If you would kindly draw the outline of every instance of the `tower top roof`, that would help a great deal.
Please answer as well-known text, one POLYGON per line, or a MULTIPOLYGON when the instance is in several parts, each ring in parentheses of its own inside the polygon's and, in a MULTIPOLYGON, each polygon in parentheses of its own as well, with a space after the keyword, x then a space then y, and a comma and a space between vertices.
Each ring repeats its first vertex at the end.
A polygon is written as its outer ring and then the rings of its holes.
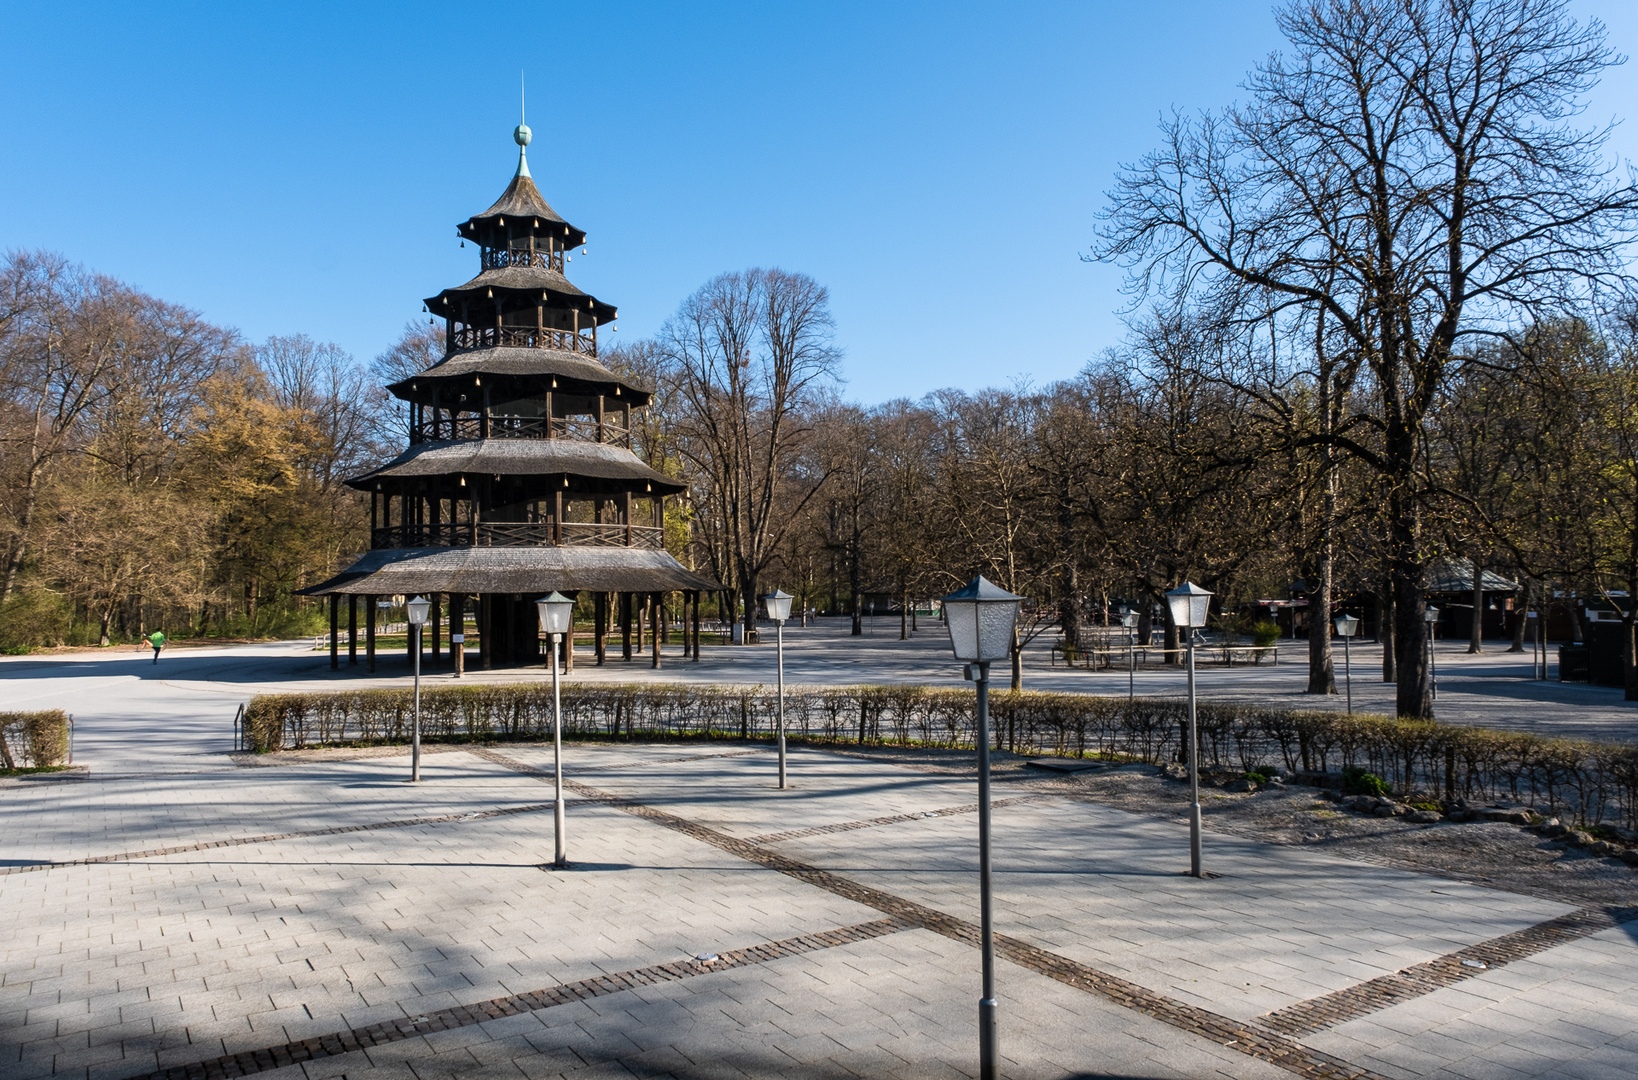
POLYGON ((457 228, 461 237, 480 243, 504 228, 508 220, 532 230, 539 235, 555 237, 564 249, 585 244, 586 234, 568 223, 546 201, 533 180, 527 164, 526 149, 532 139, 532 133, 526 124, 521 123, 514 129, 513 137, 520 150, 516 172, 498 200, 486 210, 459 224, 457 228))

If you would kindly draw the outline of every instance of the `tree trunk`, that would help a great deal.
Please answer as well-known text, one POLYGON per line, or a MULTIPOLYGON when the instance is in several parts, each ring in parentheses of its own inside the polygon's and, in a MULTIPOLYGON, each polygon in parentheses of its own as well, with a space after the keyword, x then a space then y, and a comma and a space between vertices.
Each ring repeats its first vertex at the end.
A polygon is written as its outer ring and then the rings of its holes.
POLYGON ((1402 487, 1391 496, 1391 570, 1395 609, 1394 623, 1396 663, 1396 715, 1401 718, 1434 718, 1432 690, 1427 651, 1429 642, 1425 621, 1424 569, 1419 548, 1419 514, 1410 494, 1402 487))
POLYGON ((1073 649, 1079 649, 1081 624, 1079 603, 1078 570, 1074 560, 1070 558, 1063 572, 1060 584, 1062 592, 1060 600, 1060 624, 1066 646, 1073 649))
POLYGON ((1514 624, 1512 632, 1512 639, 1508 652, 1522 654, 1525 650, 1525 642, 1528 619, 1530 587, 1528 581, 1521 583, 1520 591, 1514 602, 1514 624))
POLYGON ((1011 654, 1011 690, 1016 691, 1022 690, 1022 644, 1017 626, 1015 624, 1013 634, 1013 640, 1011 654))
POLYGON ((27 541, 33 516, 36 508, 38 491, 37 470, 30 470, 26 483, 24 496, 17 520, 16 538, 11 548, 7 561, 3 585, 0 585, 0 602, 9 597, 13 592, 17 576, 26 556, 27 541))
POLYGON ((1383 682, 1391 684, 1396 682, 1397 678, 1395 621, 1396 611, 1391 583, 1385 578, 1379 587, 1378 598, 1378 642, 1383 645, 1382 660, 1382 670, 1383 682))
MULTIPOLYGON (((1638 609, 1623 620, 1622 662, 1624 681, 1624 701, 1638 701, 1638 617, 1638 609)), ((1629 591, 1629 598, 1633 596, 1629 591)))
POLYGON ((909 640, 910 632, 909 599, 907 592, 902 592, 901 597, 901 613, 900 640, 909 640))
POLYGON ((1472 607, 1473 611, 1470 629, 1470 640, 1467 652, 1471 654, 1483 654, 1483 610, 1484 594, 1482 578, 1484 565, 1476 553, 1472 560, 1472 607))

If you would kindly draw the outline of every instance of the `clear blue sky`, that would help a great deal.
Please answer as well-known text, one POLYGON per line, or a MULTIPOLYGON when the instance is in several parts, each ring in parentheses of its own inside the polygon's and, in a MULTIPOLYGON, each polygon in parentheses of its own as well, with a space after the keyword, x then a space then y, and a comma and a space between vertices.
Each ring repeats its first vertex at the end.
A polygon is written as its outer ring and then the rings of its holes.
MULTIPOLYGON (((651 334, 688 294, 717 272, 766 265, 807 273, 830 287, 851 398, 867 403, 952 385, 966 389, 1067 377, 1120 336, 1118 270, 1080 262, 1116 165, 1151 148, 1162 111, 1227 104, 1250 64, 1278 45, 1268 2, 1054 3, 775 3, 103 4, 0 2, 0 248, 50 248, 239 329, 251 339, 300 331, 369 358, 420 312, 419 299, 472 275, 477 253, 459 248, 453 226, 498 196, 514 168, 518 71, 528 71, 532 172, 555 209, 589 233, 590 252, 570 267, 574 281, 621 308, 620 339, 651 334)), ((1574 9, 1604 19, 1622 51, 1638 51, 1638 4, 1588 0, 1574 9)), ((1629 64, 1605 82, 1592 115, 1607 119, 1632 111, 1638 74, 1629 64)), ((1615 149, 1638 158, 1638 136, 1623 130, 1615 149)))

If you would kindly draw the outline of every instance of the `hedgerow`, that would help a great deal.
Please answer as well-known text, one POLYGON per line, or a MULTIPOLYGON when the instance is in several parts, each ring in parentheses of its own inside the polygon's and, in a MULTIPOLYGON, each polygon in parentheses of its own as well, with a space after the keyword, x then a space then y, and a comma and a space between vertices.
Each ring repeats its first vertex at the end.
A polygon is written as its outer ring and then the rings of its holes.
MULTIPOLYGON (((1334 772, 1355 766, 1381 777, 1398 792, 1422 791, 1451 799, 1515 799, 1588 823, 1611 821, 1638 828, 1638 746, 1544 737, 1526 733, 1251 703, 1207 701, 1198 705, 1202 760, 1241 773, 1274 763, 1289 771, 1334 772)), ((1155 763, 1176 760, 1185 741, 1186 705, 1180 700, 1023 691, 991 693, 995 747, 1020 752, 1155 763)), ((570 684, 562 690, 564 734, 577 739, 765 738, 773 734, 778 700, 769 687, 668 684, 570 684)), ((872 685, 834 688, 788 688, 786 696, 787 730, 791 738, 821 744, 969 747, 974 744, 975 696, 970 689, 872 685)), ((329 745, 408 741, 413 701, 407 688, 337 692, 259 695, 246 707, 245 728, 249 748, 261 751, 329 745)), ((422 692, 422 738, 432 741, 536 738, 550 734, 552 709, 549 683, 432 688, 422 692)))

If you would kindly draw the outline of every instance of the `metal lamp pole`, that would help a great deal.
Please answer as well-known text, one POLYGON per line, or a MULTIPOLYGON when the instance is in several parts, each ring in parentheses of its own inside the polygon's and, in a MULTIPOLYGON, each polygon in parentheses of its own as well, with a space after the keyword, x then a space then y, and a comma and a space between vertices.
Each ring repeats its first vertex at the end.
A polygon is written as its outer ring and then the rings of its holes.
POLYGON ((406 603, 406 611, 412 642, 413 671, 414 676, 412 736, 412 783, 420 781, 420 751, 421 717, 419 685, 421 650, 421 627, 426 622, 431 605, 428 600, 418 596, 406 603))
POLYGON ((1191 799, 1190 812, 1191 876, 1202 877, 1202 823, 1199 796, 1199 764, 1194 629, 1205 625, 1213 593, 1190 582, 1166 594, 1174 622, 1187 636, 1187 674, 1191 799))
POLYGON ((559 666, 561 644, 564 634, 571 629, 574 601, 555 591, 536 602, 541 629, 549 635, 553 691, 554 815, 555 856, 552 866, 561 869, 569 866, 566 853, 566 830, 561 751, 561 706, 559 666))
POLYGON ((790 615, 791 604, 794 597, 777 589, 763 598, 768 617, 776 624, 778 707, 777 731, 778 741, 778 788, 787 789, 785 704, 783 668, 783 625, 790 615))
POLYGON ((1135 630, 1138 625, 1139 617, 1136 612, 1127 611, 1122 614, 1121 619, 1122 625, 1128 630, 1129 676, 1129 706, 1135 699, 1135 630))
POLYGON ((1430 684, 1432 698, 1437 699, 1436 653, 1434 647, 1434 634, 1439 612, 1438 607, 1428 606, 1425 615, 1430 684))
POLYGON ((991 872, 992 837, 988 684, 990 663, 1010 656, 1021 596, 1005 591, 979 576, 962 589, 943 598, 942 605, 956 658, 966 663, 965 676, 977 685, 977 707, 976 740, 979 771, 979 857, 981 936, 981 998, 979 1004, 979 1080, 998 1080, 1000 1073, 991 872))
POLYGON ((1352 712, 1351 695, 1351 658, 1349 652, 1351 637, 1357 635, 1360 625, 1360 619, 1355 616, 1344 614, 1335 619, 1334 624, 1337 635, 1344 639, 1345 655, 1345 683, 1347 690, 1347 711, 1350 716, 1352 712))

